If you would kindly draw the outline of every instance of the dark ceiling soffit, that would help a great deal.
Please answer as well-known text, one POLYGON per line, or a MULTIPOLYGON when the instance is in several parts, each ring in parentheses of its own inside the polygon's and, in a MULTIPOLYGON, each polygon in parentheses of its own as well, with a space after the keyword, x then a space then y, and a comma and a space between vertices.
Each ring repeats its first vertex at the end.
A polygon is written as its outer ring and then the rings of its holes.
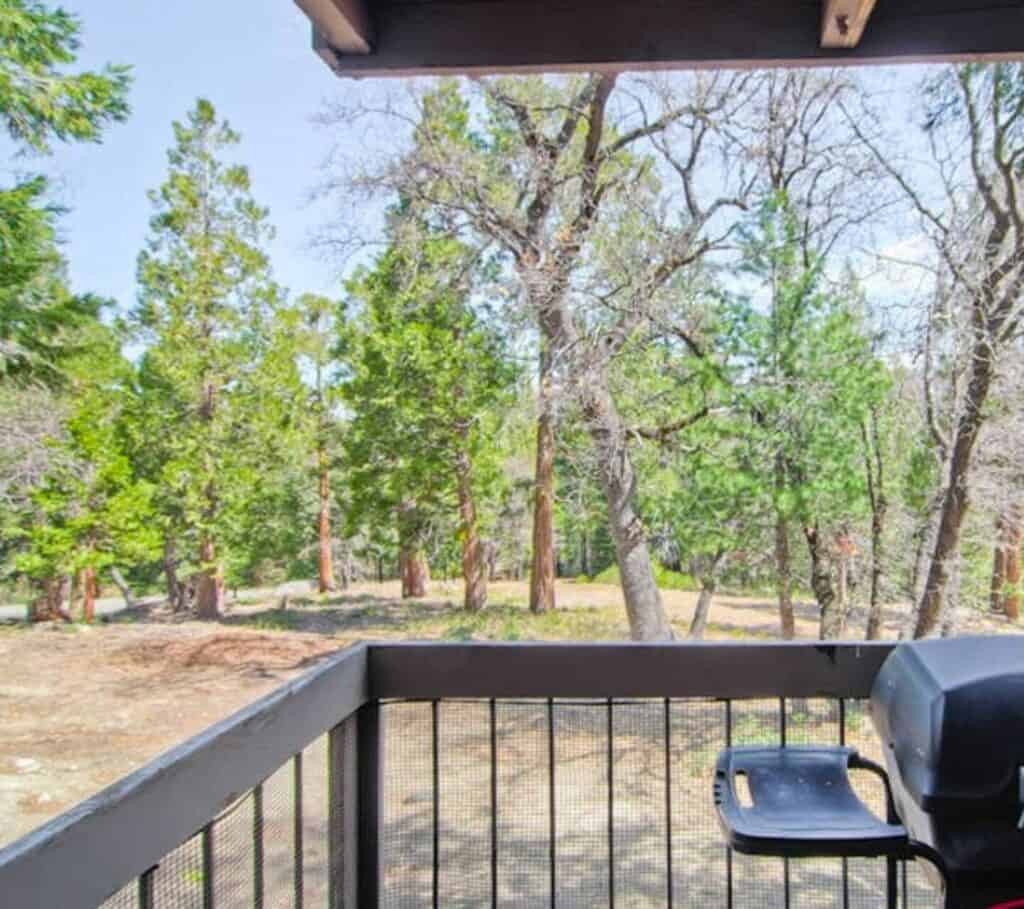
POLYGON ((338 76, 360 77, 678 68, 833 65, 900 62, 1024 59, 1024 0, 880 0, 857 47, 824 49, 823 7, 814 0, 690 0, 670 3, 663 0, 636 0, 632 3, 596 3, 590 0, 437 0, 396 3, 384 0, 373 5, 373 51, 363 56, 342 52, 314 24, 314 48, 338 76))

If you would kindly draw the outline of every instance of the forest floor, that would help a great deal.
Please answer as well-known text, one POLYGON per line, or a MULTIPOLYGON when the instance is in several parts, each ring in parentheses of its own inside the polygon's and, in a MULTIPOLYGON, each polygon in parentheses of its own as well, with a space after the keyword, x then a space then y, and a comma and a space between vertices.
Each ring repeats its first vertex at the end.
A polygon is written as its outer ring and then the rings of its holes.
MULTIPOLYGON (((153 604, 111 615, 97 625, 0 626, 0 714, 3 720, 0 742, 0 844, 11 841, 308 668, 326 654, 360 639, 532 640, 624 639, 628 634, 619 587, 559 582, 559 611, 533 617, 525 608, 527 589, 524 583, 503 582, 492 585, 491 606, 481 615, 468 616, 459 609, 460 585, 434 583, 426 599, 401 602, 396 583, 362 584, 336 596, 316 597, 303 585, 240 593, 222 623, 205 623, 180 618, 153 604)), ((716 599, 707 636, 712 639, 772 638, 778 619, 771 599, 723 595, 716 599)), ((665 591, 666 607, 679 634, 684 636, 697 596, 691 592, 665 591)), ((816 635, 815 608, 806 604, 798 609, 798 634, 808 639, 816 635)), ((978 618, 963 630, 994 631, 1007 626, 978 618)), ((895 608, 887 614, 887 631, 894 636, 902 611, 895 608)), ((860 637, 863 616, 852 616, 851 634, 860 637)))

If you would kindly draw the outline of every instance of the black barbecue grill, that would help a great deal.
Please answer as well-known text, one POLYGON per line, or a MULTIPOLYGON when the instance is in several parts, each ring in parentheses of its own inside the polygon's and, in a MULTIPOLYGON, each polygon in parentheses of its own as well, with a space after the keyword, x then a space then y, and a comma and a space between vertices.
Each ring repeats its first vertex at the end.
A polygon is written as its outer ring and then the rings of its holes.
MULTIPOLYGON (((739 853, 790 857, 879 856, 893 861, 920 856, 933 866, 945 909, 1024 909, 1024 636, 919 641, 898 646, 885 662, 872 688, 871 716, 885 753, 885 770, 846 747, 812 746, 728 748, 719 755, 714 782, 715 801, 728 844, 739 853), (889 817, 880 820, 858 799, 849 782, 850 769, 863 769, 881 776, 886 788, 889 817)), ((895 875, 889 874, 888 905, 896 906, 895 875)))

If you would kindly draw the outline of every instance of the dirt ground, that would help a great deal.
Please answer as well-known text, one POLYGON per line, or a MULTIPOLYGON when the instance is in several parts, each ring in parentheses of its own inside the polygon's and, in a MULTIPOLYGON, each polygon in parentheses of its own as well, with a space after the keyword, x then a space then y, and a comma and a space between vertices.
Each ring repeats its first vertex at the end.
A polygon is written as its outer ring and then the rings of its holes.
MULTIPOLYGON (((0 818, 0 845, 20 836, 313 665, 326 654, 360 639, 411 638, 614 639, 628 636, 618 587, 563 582, 558 589, 560 609, 554 616, 532 617, 523 607, 526 585, 507 582, 492 585, 492 607, 482 616, 468 618, 457 607, 460 591, 457 585, 435 584, 426 599, 402 603, 396 584, 361 585, 338 597, 319 599, 293 586, 282 609, 280 590, 243 593, 220 624, 184 621, 152 606, 124 612, 97 626, 0 627, 0 818)), ((715 601, 708 638, 773 637, 777 619, 770 600, 723 596, 715 601)), ((665 591, 666 606, 679 633, 684 635, 696 598, 691 592, 665 591)), ((812 638, 817 631, 813 607, 799 609, 798 634, 812 638)), ((893 609, 886 622, 891 635, 899 625, 900 612, 893 609)), ((998 626, 986 621, 973 623, 969 630, 992 630, 998 626)))

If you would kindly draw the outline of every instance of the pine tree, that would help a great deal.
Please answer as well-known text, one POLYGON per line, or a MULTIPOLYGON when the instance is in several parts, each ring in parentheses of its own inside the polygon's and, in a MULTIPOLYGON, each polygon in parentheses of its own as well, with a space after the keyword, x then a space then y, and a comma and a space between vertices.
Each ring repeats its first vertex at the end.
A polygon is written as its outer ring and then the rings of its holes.
POLYGON ((345 435, 356 521, 388 514, 396 526, 404 596, 423 595, 428 569, 423 550, 426 534, 439 517, 457 509, 467 610, 480 610, 486 605, 488 570, 481 524, 481 494, 497 482, 496 438, 501 408, 514 379, 501 332, 471 303, 472 251, 450 238, 418 231, 394 244, 369 271, 351 285, 352 296, 360 311, 351 336, 352 374, 343 389, 353 415, 345 435))
POLYGON ((168 179, 151 196, 155 210, 148 245, 139 258, 139 302, 136 315, 141 337, 150 343, 142 364, 152 471, 160 488, 170 596, 182 607, 187 588, 179 582, 177 561, 188 546, 194 571, 196 611, 202 617, 220 616, 224 602, 224 539, 259 479, 260 428, 270 426, 275 418, 273 390, 260 377, 272 347, 271 316, 280 299, 263 246, 271 235, 266 212, 252 199, 248 169, 223 158, 241 139, 226 122, 220 121, 211 102, 200 99, 185 121, 174 124, 175 146, 170 150, 168 179))
POLYGON ((136 475, 130 455, 130 434, 125 419, 133 393, 133 366, 120 354, 121 333, 96 326, 90 349, 66 364, 68 390, 63 400, 68 412, 60 435, 50 440, 54 451, 47 474, 31 493, 14 536, 20 550, 13 561, 14 571, 33 580, 42 591, 32 607, 32 619, 68 618, 63 606, 65 578, 74 579, 82 602, 82 618, 93 621, 102 573, 119 565, 151 564, 158 552, 159 538, 153 524, 153 490, 150 484, 136 475))

